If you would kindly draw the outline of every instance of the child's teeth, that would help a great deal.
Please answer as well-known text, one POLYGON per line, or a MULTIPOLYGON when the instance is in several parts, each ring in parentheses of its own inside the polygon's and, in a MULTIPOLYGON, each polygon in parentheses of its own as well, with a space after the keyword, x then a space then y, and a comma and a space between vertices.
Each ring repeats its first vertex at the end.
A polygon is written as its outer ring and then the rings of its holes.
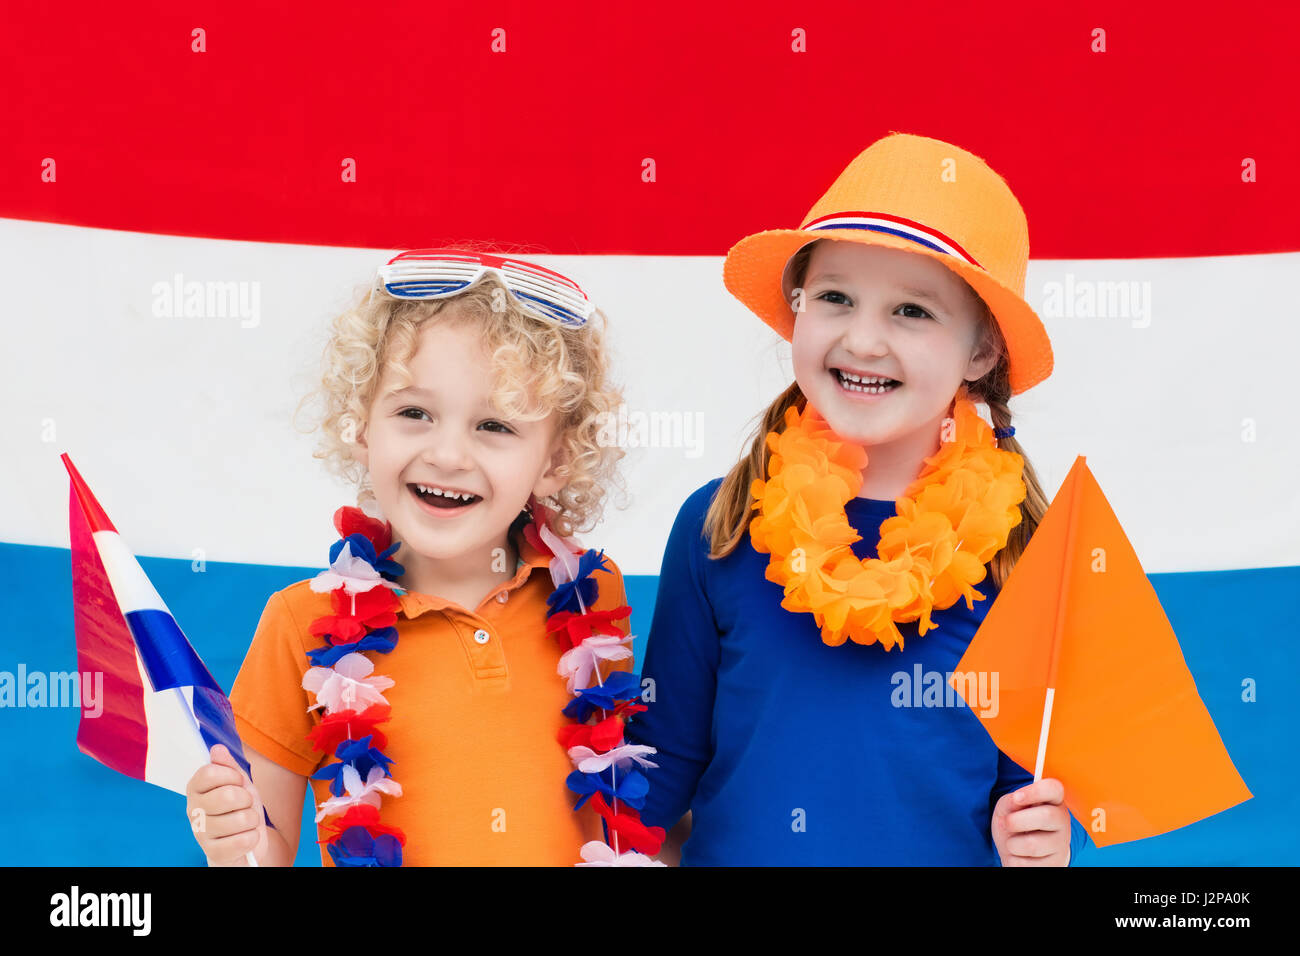
POLYGON ((416 488, 423 494, 432 495, 460 500, 470 500, 475 496, 471 494, 446 491, 435 487, 416 484, 416 488))
POLYGON ((842 387, 847 390, 863 392, 870 394, 880 394, 897 387, 898 383, 879 377, 862 377, 836 369, 835 373, 842 387))

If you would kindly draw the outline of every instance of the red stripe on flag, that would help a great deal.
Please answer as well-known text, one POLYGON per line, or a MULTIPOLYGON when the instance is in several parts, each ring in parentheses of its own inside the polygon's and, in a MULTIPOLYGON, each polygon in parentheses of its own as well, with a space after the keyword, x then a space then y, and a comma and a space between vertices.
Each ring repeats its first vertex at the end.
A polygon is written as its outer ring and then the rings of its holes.
POLYGON ((143 687, 138 667, 134 641, 114 595, 75 487, 70 490, 69 511, 74 617, 79 670, 83 675, 103 672, 102 714, 90 718, 84 708, 77 735, 78 749, 113 769, 138 779, 145 780, 148 732, 143 708, 143 687))
POLYGON ((305 18, 295 6, 62 3, 56 29, 42 4, 9 4, 0 41, 1 216, 165 234, 379 248, 455 245, 471 239, 555 254, 721 255, 745 234, 795 226, 852 156, 892 129, 937 137, 981 155, 1008 180, 1027 211, 1034 258, 1126 258, 1263 253, 1300 250, 1300 178, 1292 174, 1300 136, 1295 119, 1294 37, 1300 33, 1300 5, 1244 4, 1226 16, 1212 7, 1105 0, 1081 6, 1010 2, 997 8, 892 4, 791 5, 783 0, 756 0, 741 7, 705 4, 382 4, 359 15, 355 4, 324 0, 305 18), (1243 182, 1243 164, 1257 163, 1257 182, 1243 182), (643 180, 644 161, 654 160, 654 182, 643 180), (200 29, 206 51, 191 51, 200 29), (355 161, 355 183, 341 175, 355 161))
POLYGON ((73 493, 79 502, 90 533, 105 531, 116 531, 115 527, 91 492, 68 455, 64 452, 60 457, 69 473, 73 493))

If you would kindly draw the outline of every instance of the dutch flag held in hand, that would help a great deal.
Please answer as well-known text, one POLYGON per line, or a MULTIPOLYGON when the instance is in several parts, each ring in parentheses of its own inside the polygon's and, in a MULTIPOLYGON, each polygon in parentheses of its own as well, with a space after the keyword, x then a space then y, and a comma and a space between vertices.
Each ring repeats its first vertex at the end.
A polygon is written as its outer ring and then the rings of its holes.
MULTIPOLYGON (((69 517, 74 613, 79 672, 103 672, 103 712, 89 717, 84 706, 77 737, 78 748, 103 764, 126 775, 184 794, 187 782, 198 769, 209 762, 209 749, 218 742, 225 746, 246 774, 250 770, 235 729, 230 702, 188 641, 140 565, 82 479, 66 453, 61 455, 71 479, 69 517)), ((247 856, 250 865, 256 865, 251 852, 247 856)))

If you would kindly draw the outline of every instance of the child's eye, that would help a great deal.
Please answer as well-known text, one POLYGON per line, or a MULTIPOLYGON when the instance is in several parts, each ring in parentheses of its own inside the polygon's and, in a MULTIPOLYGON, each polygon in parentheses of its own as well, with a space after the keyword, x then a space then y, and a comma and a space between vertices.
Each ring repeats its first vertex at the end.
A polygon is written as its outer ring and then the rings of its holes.
POLYGON ((837 291, 832 290, 819 294, 816 298, 830 302, 833 304, 846 305, 852 304, 846 295, 837 291))
POLYGON ((898 308, 905 309, 915 309, 923 314, 920 316, 908 316, 917 318, 924 317, 933 317, 925 309, 913 303, 906 303, 898 308))
MULTIPOLYGON (((422 409, 414 407, 407 407, 398 412, 399 417, 405 417, 412 420, 421 420, 420 416, 431 419, 426 412, 422 409)), ((485 422, 481 423, 480 427, 500 433, 508 434, 513 433, 509 427, 498 421, 490 420, 485 422)))

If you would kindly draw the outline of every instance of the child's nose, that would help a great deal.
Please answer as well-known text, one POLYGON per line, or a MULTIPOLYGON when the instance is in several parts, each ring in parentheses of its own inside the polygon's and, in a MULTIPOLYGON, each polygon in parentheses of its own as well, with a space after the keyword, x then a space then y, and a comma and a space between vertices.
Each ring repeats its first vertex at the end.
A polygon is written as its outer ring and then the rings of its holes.
POLYGON ((466 438, 461 434, 459 429, 444 427, 432 429, 428 440, 424 448, 423 456, 426 463, 445 472, 465 470, 473 466, 466 438))
POLYGON ((848 352, 855 355, 877 357, 887 354, 889 350, 888 342, 889 324, 872 310, 860 307, 853 314, 844 330, 840 345, 848 352))

